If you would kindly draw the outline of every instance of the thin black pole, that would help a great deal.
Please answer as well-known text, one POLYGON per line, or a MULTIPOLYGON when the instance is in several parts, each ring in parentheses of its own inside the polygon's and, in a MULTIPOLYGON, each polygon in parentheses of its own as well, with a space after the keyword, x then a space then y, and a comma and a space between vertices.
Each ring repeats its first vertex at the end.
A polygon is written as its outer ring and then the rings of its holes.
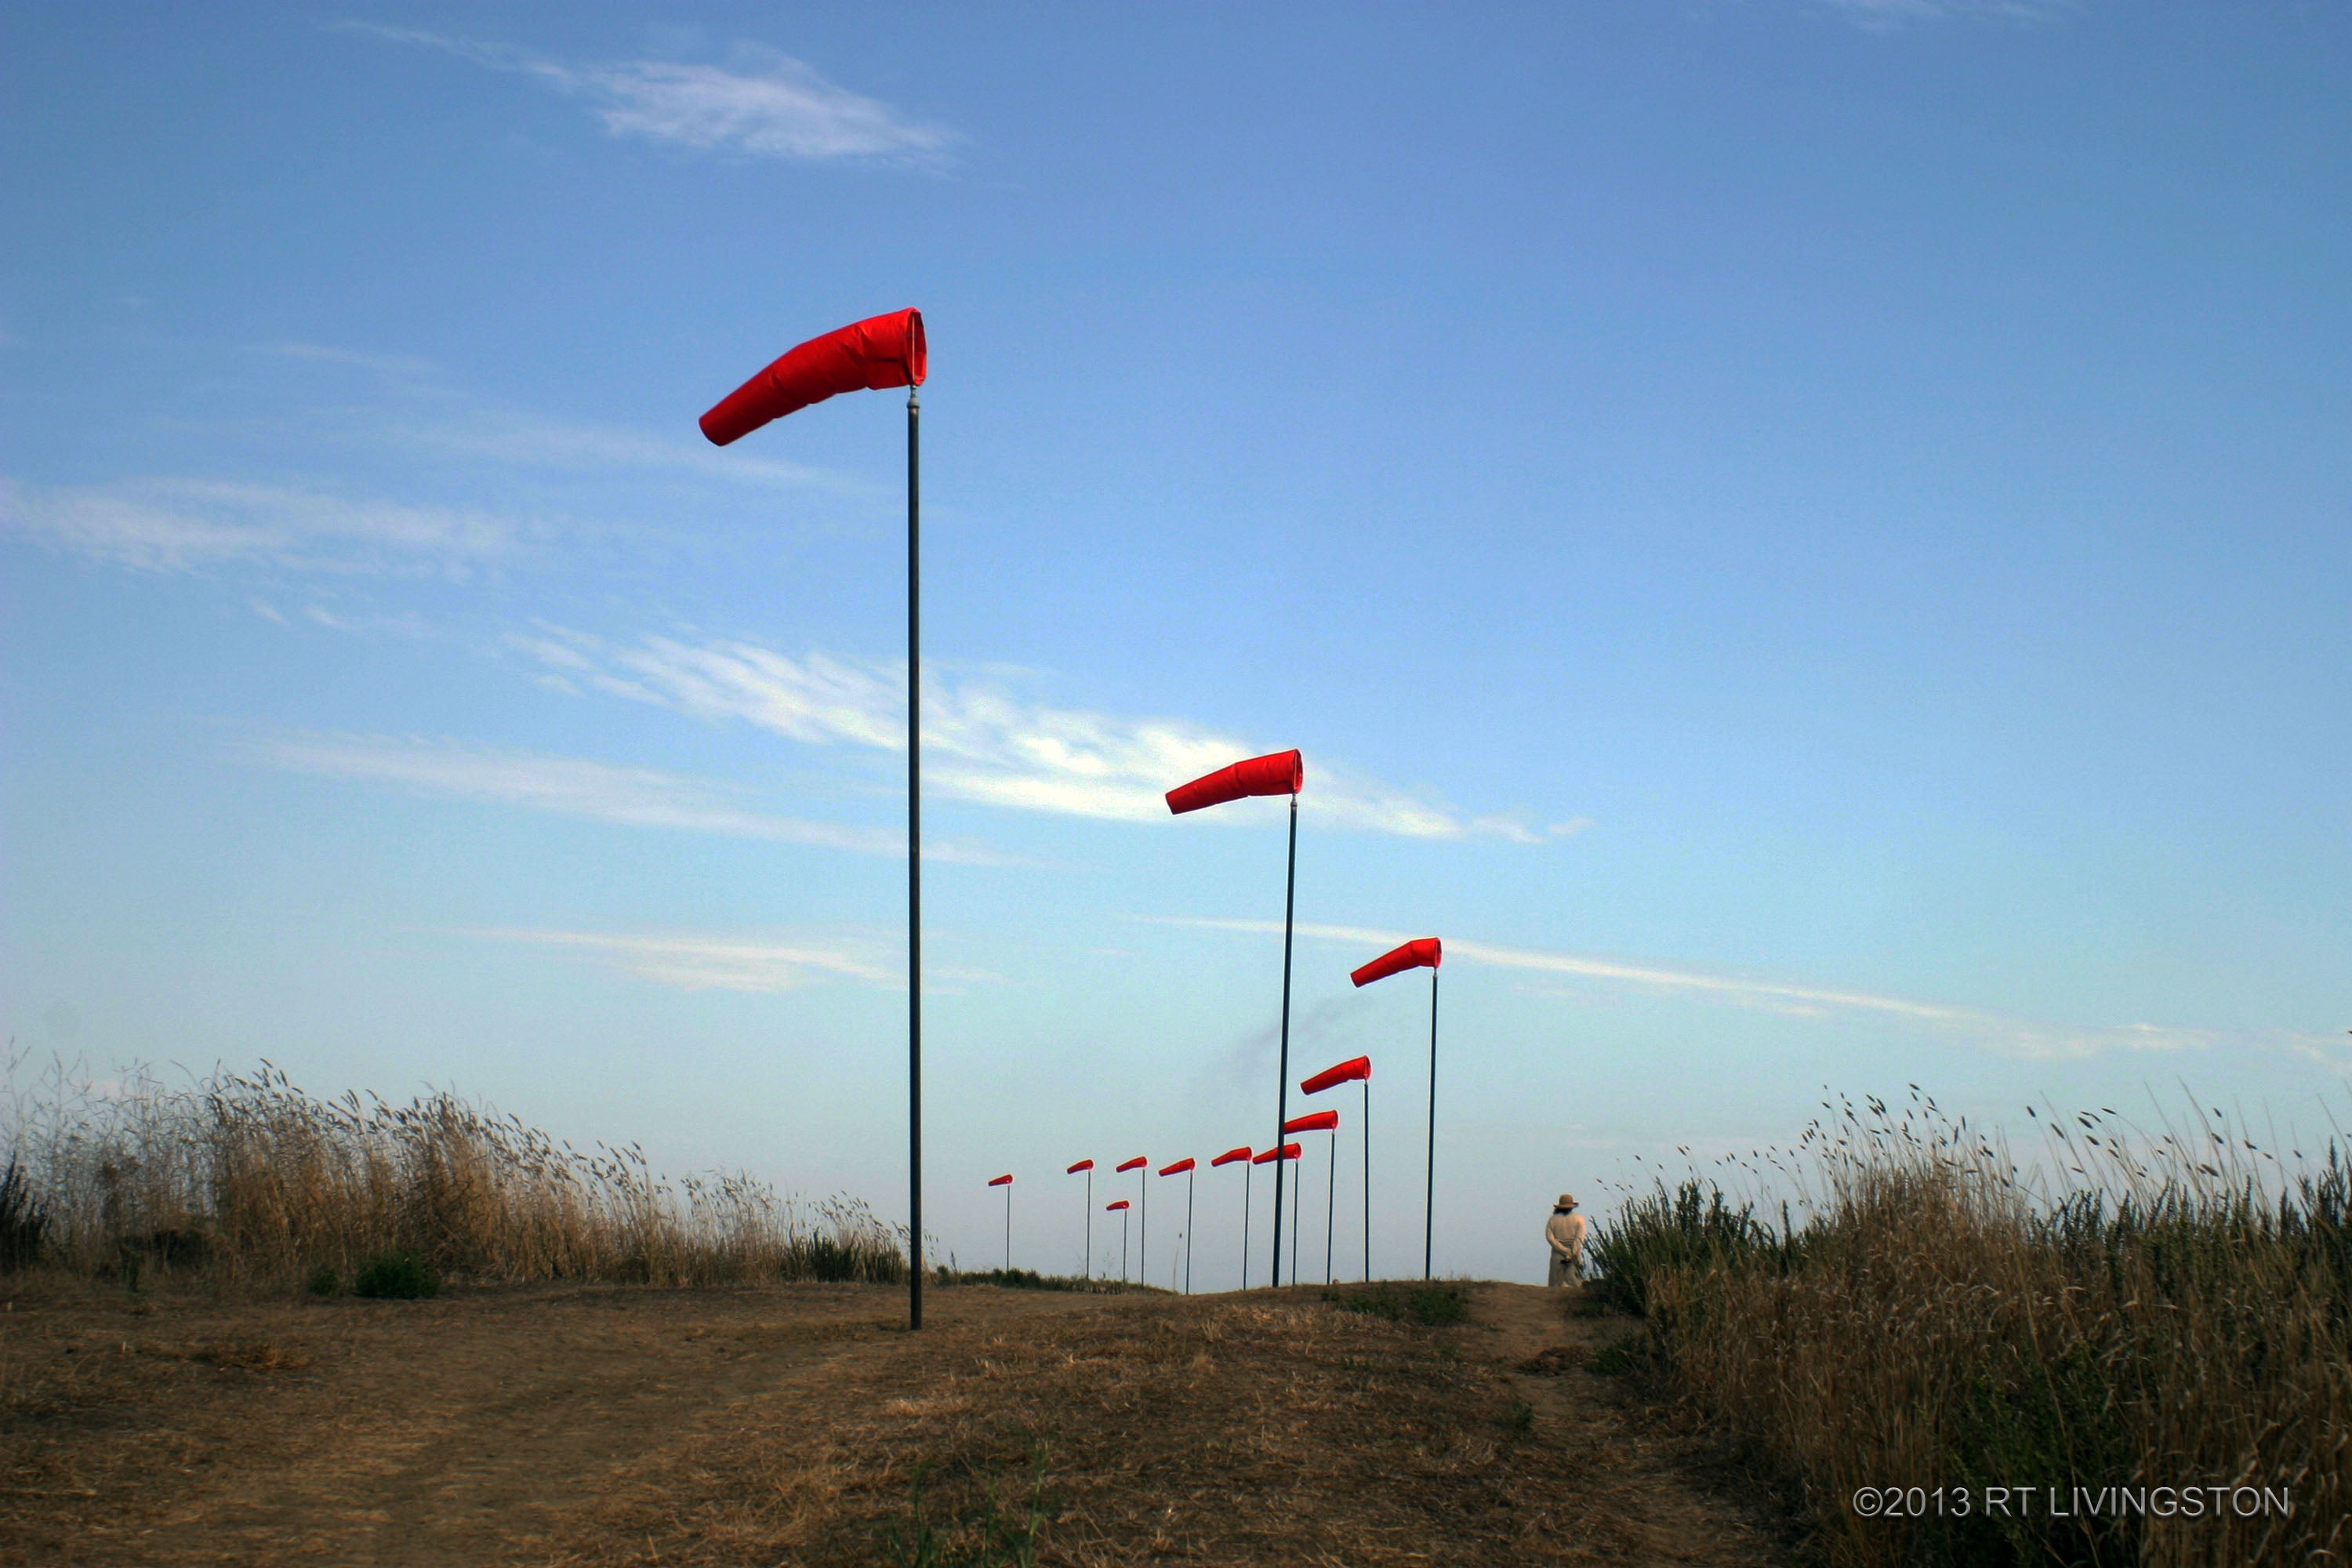
POLYGON ((919 401, 911 386, 908 405, 908 589, 909 1032, 910 1330, 922 1327, 923 1230, 922 1204, 921 1042, 922 1008, 919 744, 919 401))
POLYGON ((1362 1120, 1360 1131, 1363 1146, 1363 1181, 1364 1281, 1370 1282, 1370 1252, 1369 1122, 1369 1074, 1361 1080, 1362 1093, 1362 1120))
POLYGON ((1286 883, 1285 942, 1277 1091, 1276 1178, 1272 1286, 1278 1287, 1283 1218, 1282 1212, 1286 1162, 1279 1153, 1286 1137, 1288 1031, 1290 1010, 1297 806, 1297 795, 1294 792, 1290 803, 1288 858, 1286 883))
POLYGON ((1188 1179, 1187 1223, 1185 1237, 1184 1294, 1190 1295, 1190 1265, 1193 1248, 1193 1211, 1194 1185, 1197 1174, 1197 1168, 1187 1172, 1188 1179))
POLYGON ((1432 1279, 1433 1218, 1434 1093, 1436 1079, 1438 971, 1433 966, 1428 1120, 1428 1140, 1425 1165, 1424 1279, 1432 1279))
POLYGON ((1333 1224, 1335 1210, 1337 1127, 1331 1131, 1327 1168, 1327 1213, 1326 1283, 1328 1287, 1332 1281, 1333 1261, 1333 1224))
MULTIPOLYGON (((1293 1268, 1292 1279, 1294 1286, 1298 1282, 1298 1257, 1300 1235, 1299 1213, 1300 1196, 1304 1184, 1303 1172, 1301 1183, 1292 1184, 1291 1194, 1292 1212, 1291 1218, 1293 1250, 1292 1255, 1293 1268)), ((1277 1159, 1277 1166, 1285 1162, 1277 1159)))
POLYGON ((1247 1260, 1249 1254, 1249 1231, 1252 1214, 1251 1190, 1254 1174, 1254 1161, 1244 1161, 1244 1217, 1240 1288, 1245 1291, 1247 1288, 1246 1279, 1247 1260))

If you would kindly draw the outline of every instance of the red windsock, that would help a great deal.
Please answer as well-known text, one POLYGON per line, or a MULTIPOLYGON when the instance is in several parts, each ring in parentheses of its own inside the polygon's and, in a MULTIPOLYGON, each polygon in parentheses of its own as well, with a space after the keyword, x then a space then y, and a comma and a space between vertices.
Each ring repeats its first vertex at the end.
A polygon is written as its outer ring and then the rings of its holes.
POLYGON ((1238 762, 1167 793, 1166 798, 1172 814, 1181 814, 1255 795, 1297 795, 1303 786, 1303 761, 1300 752, 1293 750, 1238 762))
POLYGON ((1440 939, 1433 937, 1408 942, 1351 973, 1351 978, 1358 987, 1415 967, 1438 968, 1442 963, 1442 944, 1440 939))
POLYGON ((1253 1159, 1253 1151, 1245 1145, 1232 1149, 1213 1158, 1211 1163, 1213 1167, 1216 1167, 1238 1161, 1244 1161, 1253 1159))
POLYGON ((699 428, 714 445, 725 446, 768 423, 840 393, 920 384, 928 375, 927 345, 920 311, 910 309, 866 319, 798 345, 761 371, 702 416, 699 428))
POLYGON ((1372 1073, 1370 1057, 1360 1057, 1334 1066, 1303 1081, 1300 1087, 1303 1094, 1311 1096, 1349 1081, 1369 1080, 1372 1073))
POLYGON ((1010 1173, 999 1176, 989 1181, 987 1185, 991 1187, 1008 1185, 1013 1183, 1013 1176, 1010 1173))
POLYGON ((1131 1205, 1129 1200, 1120 1199, 1105 1205, 1107 1212, 1130 1209, 1131 1205))
POLYGON ((1301 1158, 1303 1146, 1295 1142, 1282 1144, 1279 1149, 1269 1149, 1253 1156, 1252 1163, 1270 1163, 1277 1158, 1294 1160, 1301 1158))
POLYGON ((1115 1169, 1117 1173, 1120 1173, 1144 1167, 1148 1164, 1148 1158, 1141 1156, 1137 1156, 1118 1164, 1115 1169))
POLYGON ((1283 1131, 1286 1135, 1317 1131, 1336 1131, 1339 1120, 1339 1113, 1334 1110, 1315 1112, 1291 1119, 1283 1125, 1283 1131))
POLYGON ((1066 1173, 1076 1173, 1095 1169, 1095 1162, 1091 1159, 1084 1159, 1066 1168, 1066 1173))
POLYGON ((1188 1157, 1160 1169, 1159 1175, 1165 1176, 1193 1171, 1196 1167, 1196 1160, 1188 1157))

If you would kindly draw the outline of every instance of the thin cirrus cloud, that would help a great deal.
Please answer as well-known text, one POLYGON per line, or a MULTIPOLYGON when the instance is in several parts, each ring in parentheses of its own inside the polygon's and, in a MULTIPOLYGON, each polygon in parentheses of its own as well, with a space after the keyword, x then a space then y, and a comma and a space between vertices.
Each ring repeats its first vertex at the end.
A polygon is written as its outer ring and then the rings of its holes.
POLYGON ((2062 0, 1812 0, 1822 9, 1872 32, 1889 32, 1908 24, 1974 19, 2032 22, 2043 20, 2066 8, 2062 0))
POLYGON ((817 976, 830 976, 877 984, 903 983, 903 974, 861 953, 847 949, 698 934, 637 934, 502 928, 464 933, 486 939, 578 951, 593 955, 631 977, 688 991, 719 990, 767 994, 793 989, 817 976))
POLYGON ((526 558, 543 542, 549 530, 536 523, 472 510, 346 498, 288 486, 163 476, 94 486, 38 487, 11 483, 0 494, 0 528, 52 548, 103 563, 158 573, 184 573, 237 562, 339 574, 389 574, 462 578, 526 558))
MULTIPOLYGON (((499 928, 460 932, 481 939, 541 946, 585 953, 632 978, 684 990, 770 994, 793 989, 813 980, 834 979, 887 987, 904 987, 903 946, 868 932, 835 937, 818 944, 806 940, 782 942, 741 935, 702 933, 623 933, 520 928, 499 928)), ((962 994, 964 986, 977 983, 1003 983, 1003 976, 981 968, 932 963, 926 965, 924 988, 927 994, 962 994)))
MULTIPOLYGON (((1129 719, 1037 704, 989 681, 927 678, 924 692, 925 785, 941 795, 995 806, 1123 821, 1165 821, 1167 789, 1261 749, 1180 720, 1129 719)), ((696 644, 659 636, 622 647, 586 635, 548 626, 551 636, 513 642, 565 680, 705 720, 744 721, 803 743, 903 752, 906 703, 903 667, 813 652, 799 658, 740 640, 696 644)), ((1309 759, 1310 782, 1300 806, 1329 826, 1425 839, 1494 837, 1530 844, 1581 831, 1590 820, 1578 817, 1540 832, 1503 813, 1470 816, 1381 783, 1309 759)))
POLYGON ((835 470, 745 453, 720 453, 700 439, 674 439, 630 426, 556 420, 496 405, 445 380, 431 363, 417 357, 302 342, 252 344, 249 352, 326 375, 342 384, 364 377, 371 398, 355 417, 344 397, 335 400, 330 412, 312 416, 326 435, 445 457, 524 468, 596 473, 632 469, 689 475, 738 486, 810 489, 862 496, 873 492, 871 482, 835 470))
MULTIPOLYGON (((622 826, 712 834, 895 857, 905 854, 904 836, 895 829, 861 827, 785 816, 747 807, 730 786, 652 769, 623 766, 585 759, 467 745, 452 741, 355 733, 302 733, 265 738, 251 748, 253 759, 268 766, 317 776, 383 784, 622 826)), ((971 847, 949 843, 925 846, 927 857, 957 864, 1003 864, 1002 858, 971 847)))
POLYGON ((839 87, 797 58, 761 44, 737 44, 725 67, 653 58, 596 64, 570 64, 510 46, 402 27, 352 22, 347 29, 389 41, 435 48, 490 69, 519 73, 584 102, 610 134, 697 149, 802 161, 862 160, 930 164, 942 163, 956 138, 951 132, 908 118, 889 104, 839 87))
MULTIPOLYGON (((2145 1024, 2084 1029, 2004 1016, 1994 1012, 1851 989, 1719 974, 1446 937, 1446 958, 1507 969, 1627 985, 1656 993, 1692 995, 1791 1016, 1815 1018, 1860 1014, 1966 1037, 2006 1054, 2032 1058, 2080 1058, 2116 1049, 2169 1051, 2201 1048, 2219 1042, 2218 1033, 2145 1024)), ((1322 924, 1299 924, 1296 934, 1310 940, 1350 944, 1363 950, 1366 960, 1411 939, 1412 933, 1322 924)), ((1261 934, 1281 931, 1281 922, 1255 919, 1138 916, 1155 924, 1261 934)), ((1570 997, 1571 992, 1538 993, 1570 997)))

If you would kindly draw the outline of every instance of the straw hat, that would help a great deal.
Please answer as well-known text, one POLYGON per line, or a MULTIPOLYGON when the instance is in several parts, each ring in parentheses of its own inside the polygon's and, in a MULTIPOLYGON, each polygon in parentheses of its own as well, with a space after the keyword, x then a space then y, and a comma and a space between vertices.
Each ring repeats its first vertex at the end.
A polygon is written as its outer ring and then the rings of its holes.
POLYGON ((1559 1208, 1571 1208, 1575 1206, 1576 1201, 1572 1194, 1562 1193, 1559 1197, 1556 1206, 1559 1208))

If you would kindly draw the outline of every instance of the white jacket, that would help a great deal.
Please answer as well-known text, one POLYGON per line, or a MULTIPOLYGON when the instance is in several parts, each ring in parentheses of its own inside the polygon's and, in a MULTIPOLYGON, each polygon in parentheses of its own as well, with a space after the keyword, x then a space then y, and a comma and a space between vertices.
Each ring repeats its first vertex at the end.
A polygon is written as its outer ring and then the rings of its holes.
POLYGON ((1588 1227, 1587 1221, 1580 1213, 1571 1211, 1563 1213, 1555 1211, 1550 1216, 1545 1227, 1547 1239, 1553 1253, 1560 1258, 1573 1259, 1579 1256, 1586 1237, 1588 1227))

